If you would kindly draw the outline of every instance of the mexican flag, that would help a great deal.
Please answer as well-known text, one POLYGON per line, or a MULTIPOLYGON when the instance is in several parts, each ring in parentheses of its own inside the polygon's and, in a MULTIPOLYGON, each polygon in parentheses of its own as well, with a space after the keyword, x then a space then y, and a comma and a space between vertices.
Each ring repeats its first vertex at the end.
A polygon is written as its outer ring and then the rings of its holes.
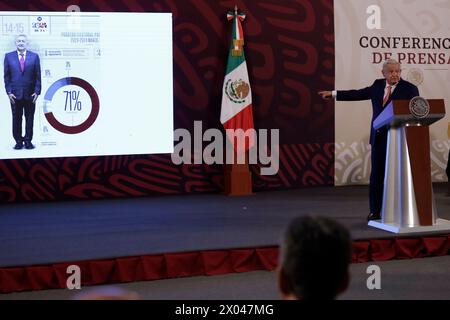
MULTIPOLYGON (((245 15, 238 12, 236 7, 234 11, 227 14, 228 21, 233 21, 232 38, 223 89, 223 94, 221 108, 221 122, 225 129, 237 130, 241 129, 247 134, 244 151, 251 148, 254 143, 254 131, 246 131, 254 128, 252 106, 252 96, 246 61, 243 48, 244 44, 244 39, 243 30, 241 22, 245 19, 245 15)), ((235 150, 238 151, 237 140, 234 136, 232 142, 235 150)))

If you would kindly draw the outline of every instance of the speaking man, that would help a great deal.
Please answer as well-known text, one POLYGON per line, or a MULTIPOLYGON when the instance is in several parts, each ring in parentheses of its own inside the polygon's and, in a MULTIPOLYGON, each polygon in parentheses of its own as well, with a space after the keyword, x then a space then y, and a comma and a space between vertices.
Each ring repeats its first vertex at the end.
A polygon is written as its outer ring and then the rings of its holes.
POLYGON ((384 62, 382 70, 383 79, 378 79, 370 86, 362 89, 356 90, 320 91, 319 94, 325 99, 335 98, 339 101, 350 101, 371 100, 373 112, 371 124, 370 142, 371 146, 371 169, 369 190, 370 196, 370 211, 367 220, 377 220, 381 219, 381 213, 383 196, 385 165, 387 142, 387 128, 375 130, 373 127, 373 122, 388 104, 393 100, 408 100, 419 95, 419 90, 415 85, 401 78, 401 67, 400 63, 393 59, 389 59, 384 62))

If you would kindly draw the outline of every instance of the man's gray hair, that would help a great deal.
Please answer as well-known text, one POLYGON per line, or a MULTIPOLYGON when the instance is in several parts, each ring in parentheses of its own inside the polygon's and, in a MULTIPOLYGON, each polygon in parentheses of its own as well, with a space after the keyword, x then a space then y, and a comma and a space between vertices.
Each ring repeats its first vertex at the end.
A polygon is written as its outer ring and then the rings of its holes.
POLYGON ((28 42, 29 39, 27 35, 22 33, 23 34, 19 34, 15 36, 15 41, 20 37, 25 37, 28 42))
POLYGON ((393 59, 388 59, 384 61, 383 66, 383 70, 387 65, 392 64, 399 65, 401 68, 401 65, 397 60, 393 59))

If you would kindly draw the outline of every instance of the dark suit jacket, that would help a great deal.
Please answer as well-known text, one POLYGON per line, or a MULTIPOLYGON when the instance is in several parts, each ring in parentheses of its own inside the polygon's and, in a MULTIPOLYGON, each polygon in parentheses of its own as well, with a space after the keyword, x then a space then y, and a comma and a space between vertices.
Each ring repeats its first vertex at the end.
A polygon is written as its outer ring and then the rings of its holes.
MULTIPOLYGON (((383 110, 383 105, 384 92, 386 85, 386 79, 377 79, 371 86, 358 90, 351 90, 337 91, 336 99, 339 101, 350 101, 371 100, 372 104, 373 114, 371 124, 370 144, 373 144, 377 135, 382 130, 377 130, 377 133, 373 128, 373 122, 383 110)), ((402 79, 398 83, 388 102, 388 103, 393 100, 408 100, 419 95, 419 90, 415 85, 402 79)))
POLYGON ((22 72, 20 68, 20 64, 17 51, 10 52, 5 55, 4 66, 4 80, 6 92, 14 94, 18 100, 24 99, 27 100, 32 100, 31 94, 35 93, 40 95, 41 91, 41 73, 39 56, 35 53, 27 50, 26 54, 24 71, 22 72))

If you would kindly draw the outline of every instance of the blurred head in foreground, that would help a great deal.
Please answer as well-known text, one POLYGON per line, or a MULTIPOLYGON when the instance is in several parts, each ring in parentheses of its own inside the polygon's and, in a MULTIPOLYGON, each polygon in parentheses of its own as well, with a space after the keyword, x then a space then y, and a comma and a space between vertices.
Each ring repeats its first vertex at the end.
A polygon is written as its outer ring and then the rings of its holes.
POLYGON ((298 217, 292 221, 286 230, 281 248, 281 260, 278 272, 278 283, 283 299, 326 300, 332 300, 347 289, 350 280, 349 267, 351 260, 352 246, 350 234, 345 227, 330 219, 322 217, 306 217, 298 217))

